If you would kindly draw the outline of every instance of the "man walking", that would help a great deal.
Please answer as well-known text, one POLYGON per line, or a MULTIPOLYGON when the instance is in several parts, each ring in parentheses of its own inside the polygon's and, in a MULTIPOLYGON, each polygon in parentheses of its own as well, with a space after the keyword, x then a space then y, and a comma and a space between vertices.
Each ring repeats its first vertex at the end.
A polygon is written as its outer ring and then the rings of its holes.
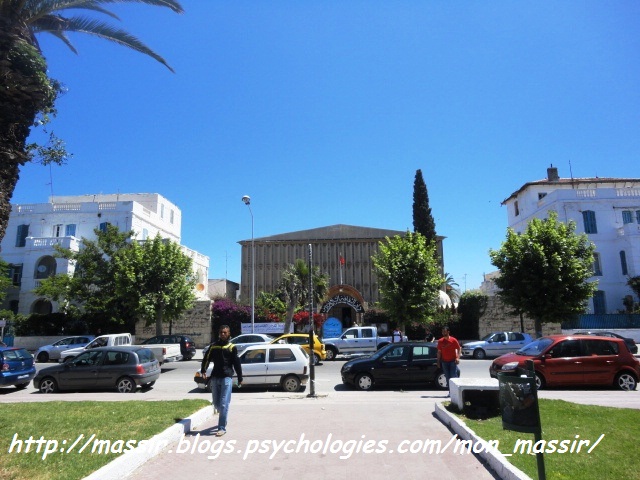
POLYGON ((438 340, 437 345, 437 366, 443 370, 448 386, 450 378, 458 378, 458 367, 461 349, 459 342, 454 337, 450 336, 449 327, 445 325, 442 329, 443 337, 438 340))
POLYGON ((222 325, 219 329, 219 339, 215 343, 211 344, 202 362, 200 371, 206 382, 206 373, 209 363, 213 361, 213 368, 211 378, 212 401, 214 410, 219 413, 218 428, 215 436, 223 436, 226 432, 227 419, 233 384, 233 374, 234 370, 237 375, 238 381, 238 385, 241 385, 243 379, 241 366, 236 347, 229 342, 230 334, 230 328, 226 325, 222 325))

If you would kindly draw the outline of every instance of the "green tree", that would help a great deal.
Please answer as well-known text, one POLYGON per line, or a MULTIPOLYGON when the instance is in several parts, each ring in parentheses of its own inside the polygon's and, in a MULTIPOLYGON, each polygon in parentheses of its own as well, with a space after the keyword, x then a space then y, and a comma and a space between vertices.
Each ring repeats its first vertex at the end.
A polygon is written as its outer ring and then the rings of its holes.
POLYGON ((154 239, 140 243, 132 242, 131 247, 124 250, 115 259, 116 276, 115 274, 116 291, 130 309, 139 317, 145 319, 147 326, 155 322, 156 335, 161 335, 163 322, 176 320, 182 313, 191 308, 195 299, 194 289, 196 281, 192 268, 192 259, 183 253, 177 243, 161 238, 159 234, 154 239))
POLYGON ((467 291, 461 295, 457 310, 460 319, 459 332, 460 337, 471 339, 479 338, 479 322, 486 309, 488 302, 488 297, 479 291, 467 291))
POLYGON ((534 319, 536 334, 541 335, 542 323, 559 323, 567 317, 584 311, 586 302, 593 294, 597 287, 597 282, 586 282, 593 275, 592 271, 594 246, 585 234, 575 234, 575 222, 563 223, 558 221, 556 212, 551 211, 546 219, 534 219, 530 221, 525 232, 520 235, 509 227, 506 240, 499 250, 490 250, 491 263, 499 269, 501 274, 495 281, 500 290, 498 294, 506 304, 534 319))
MULTIPOLYGON (((285 334, 289 332, 294 315, 297 309, 304 306, 308 303, 309 287, 309 268, 307 263, 301 259, 297 259, 294 264, 288 264, 283 271, 281 280, 278 290, 287 305, 284 329, 285 334)), ((315 305, 324 298, 328 289, 328 275, 321 273, 319 267, 313 265, 311 274, 313 287, 313 299, 315 305)))
POLYGON ((268 318, 276 318, 281 321, 286 317, 287 305, 282 299, 280 294, 276 293, 260 292, 255 303, 256 310, 259 311, 262 316, 268 318))
POLYGON ((12 285, 12 281, 9 277, 9 264, 0 259, 0 306, 3 302, 8 292, 8 288, 12 285))
POLYGON ((445 281, 445 292, 451 300, 454 305, 460 297, 459 285, 454 279, 452 275, 448 273, 444 273, 445 281))
POLYGON ((183 10, 177 0, 0 0, 0 113, 0 205, 0 241, 4 236, 11 209, 10 202, 19 177, 19 169, 38 154, 44 163, 63 163, 66 158, 66 152, 62 143, 53 136, 49 145, 41 147, 35 144, 27 144, 32 126, 48 122, 51 115, 55 116, 55 102, 62 89, 59 82, 47 76, 47 65, 35 36, 43 33, 52 34, 77 53, 67 36, 67 32, 79 32, 95 36, 133 49, 151 57, 171 69, 165 60, 133 35, 99 19, 84 16, 68 15, 70 10, 83 10, 91 15, 102 14, 118 20, 115 14, 106 9, 104 5, 115 3, 142 3, 169 8, 180 14, 183 10))
POLYGON ((408 231, 404 237, 396 236, 391 239, 387 237, 385 242, 380 242, 379 252, 371 258, 379 281, 379 289, 381 298, 380 305, 398 325, 402 326, 405 322, 414 321, 423 324, 427 323, 429 316, 434 315, 438 307, 439 289, 445 279, 438 273, 438 265, 435 254, 435 244, 425 242, 425 238, 419 233, 412 233, 408 231))
POLYGON ((56 257, 65 259, 75 266, 73 274, 58 274, 41 281, 41 285, 34 290, 36 294, 60 303, 67 313, 82 313, 96 325, 111 323, 123 324, 132 329, 135 322, 135 316, 125 304, 116 291, 117 272, 114 259, 130 246, 133 232, 122 232, 114 225, 107 225, 106 231, 94 230, 96 240, 81 239, 81 246, 78 252, 55 245, 56 257))
POLYGON ((436 233, 435 222, 431 213, 431 209, 429 205, 429 199, 426 185, 423 178, 422 172, 419 168, 416 172, 414 181, 413 202, 413 220, 414 232, 419 233, 429 242, 436 243, 436 233))

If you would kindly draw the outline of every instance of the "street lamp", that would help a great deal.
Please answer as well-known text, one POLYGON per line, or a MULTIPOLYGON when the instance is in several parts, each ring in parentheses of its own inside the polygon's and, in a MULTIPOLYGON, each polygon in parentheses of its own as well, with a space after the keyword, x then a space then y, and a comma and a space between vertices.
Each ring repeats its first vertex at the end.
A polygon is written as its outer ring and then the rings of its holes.
POLYGON ((254 219, 252 210, 250 205, 251 201, 250 196, 246 195, 242 197, 243 203, 248 206, 251 216, 251 288, 251 334, 255 333, 254 331, 255 317, 255 259, 254 236, 254 219))

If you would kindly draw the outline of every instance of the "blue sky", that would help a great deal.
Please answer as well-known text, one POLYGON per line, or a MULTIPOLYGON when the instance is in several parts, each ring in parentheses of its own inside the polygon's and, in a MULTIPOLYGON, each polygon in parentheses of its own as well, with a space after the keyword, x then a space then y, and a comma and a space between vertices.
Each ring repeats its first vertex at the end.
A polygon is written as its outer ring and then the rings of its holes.
POLYGON ((505 239, 507 214, 500 202, 526 182, 544 178, 551 163, 565 176, 584 177, 638 177, 640 106, 640 29, 640 3, 633 1, 506 2, 438 1, 253 1, 183 0, 184 14, 136 4, 114 7, 122 19, 120 26, 140 38, 169 62, 176 74, 146 56, 83 34, 70 36, 80 55, 76 55, 53 37, 39 36, 51 76, 63 82, 69 91, 58 101, 59 113, 50 128, 63 139, 74 156, 65 166, 49 169, 35 164, 24 167, 12 203, 42 203, 53 195, 153 192, 163 195, 182 209, 182 244, 211 257, 210 277, 240 281, 240 240, 251 238, 251 216, 241 197, 251 195, 256 237, 337 224, 412 231, 413 180, 417 169, 422 169, 438 234, 444 236, 445 268, 465 290, 479 287, 484 274, 495 270, 487 254, 505 239))

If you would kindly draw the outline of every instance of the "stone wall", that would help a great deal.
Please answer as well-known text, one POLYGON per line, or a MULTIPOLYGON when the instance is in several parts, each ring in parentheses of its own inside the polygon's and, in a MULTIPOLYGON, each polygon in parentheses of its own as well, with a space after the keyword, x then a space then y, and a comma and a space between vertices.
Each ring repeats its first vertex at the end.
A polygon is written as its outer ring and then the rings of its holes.
MULTIPOLYGON (((521 331, 520 316, 509 314, 509 309, 497 296, 489 296, 486 310, 479 322, 479 332, 480 338, 484 337, 486 334, 497 331, 513 331, 517 332, 521 331)), ((542 327, 542 335, 561 334, 562 332, 560 323, 543 324, 542 327)), ((529 334, 535 339, 534 320, 525 316, 523 317, 524 327, 524 332, 529 334)))
MULTIPOLYGON (((176 333, 185 334, 191 336, 195 343, 197 348, 202 348, 211 343, 211 300, 205 300, 203 301, 197 301, 192 309, 184 313, 181 318, 172 323, 172 333, 176 333)), ((145 326, 143 321, 139 321, 136 325, 136 341, 141 342, 156 335, 155 324, 145 326)), ((164 322, 162 334, 169 334, 169 322, 164 322)))

